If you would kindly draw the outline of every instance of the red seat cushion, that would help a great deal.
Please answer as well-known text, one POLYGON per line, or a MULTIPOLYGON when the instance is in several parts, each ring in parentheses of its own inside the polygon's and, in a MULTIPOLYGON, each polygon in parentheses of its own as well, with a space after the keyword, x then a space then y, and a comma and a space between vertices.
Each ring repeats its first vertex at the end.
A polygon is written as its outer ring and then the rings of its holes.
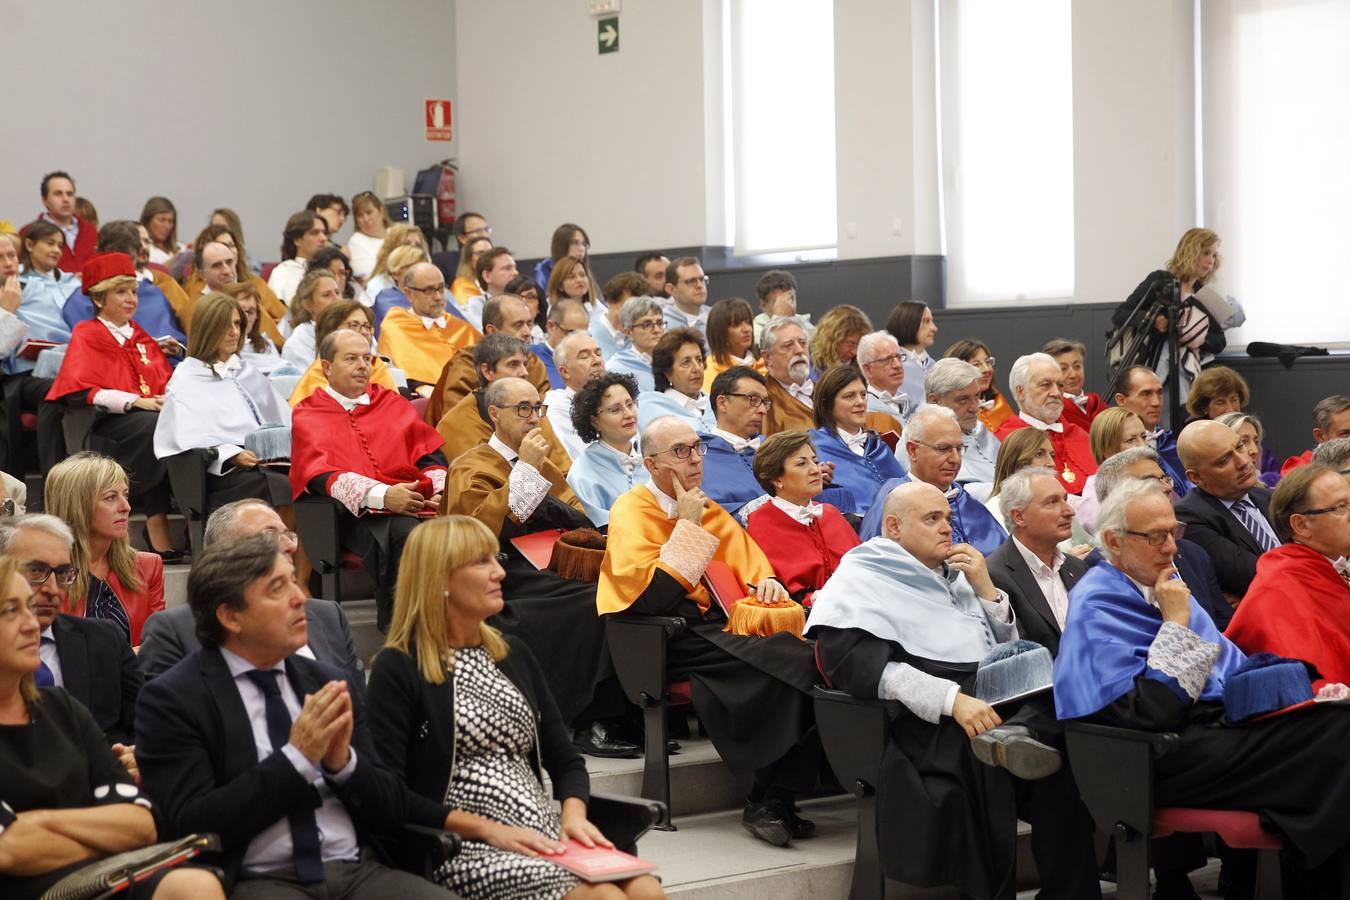
POLYGON ((363 568, 364 564, 362 558, 353 552, 344 550, 340 553, 339 565, 342 570, 358 570, 363 568))
POLYGON ((1253 812, 1188 808, 1157 808, 1153 816, 1153 837, 1163 837, 1174 833, 1215 832, 1231 847, 1241 849, 1283 849, 1283 843, 1279 838, 1263 829, 1257 814, 1253 812))
POLYGON ((680 682, 672 683, 667 686, 667 703, 671 705, 689 705, 691 702, 691 689, 690 682, 686 680, 680 682))
POLYGON ((37 418, 35 414, 31 413, 22 413, 20 417, 20 422, 22 430, 27 431, 36 431, 37 425, 37 418))

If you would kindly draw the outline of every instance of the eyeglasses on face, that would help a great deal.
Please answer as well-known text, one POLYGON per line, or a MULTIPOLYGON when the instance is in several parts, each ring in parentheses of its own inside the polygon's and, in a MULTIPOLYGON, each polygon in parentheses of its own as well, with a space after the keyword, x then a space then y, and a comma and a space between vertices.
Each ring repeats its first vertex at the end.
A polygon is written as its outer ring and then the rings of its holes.
POLYGON ((660 451, 655 451, 646 455, 651 456, 655 456, 664 453, 672 453, 677 459, 686 460, 690 458, 692 453, 696 451, 699 456, 706 456, 708 450, 708 446, 705 442, 699 441, 692 445, 678 444, 660 451))
POLYGON ((1331 507, 1317 508, 1299 511, 1294 511, 1298 514, 1309 516, 1313 516, 1327 514, 1333 515, 1339 518, 1343 518, 1350 514, 1350 502, 1343 502, 1331 507))
POLYGON ((619 415, 628 412, 632 412, 636 410, 637 406, 636 402, 630 399, 628 401, 617 403, 597 411, 602 414, 615 415, 619 415))
POLYGON ((633 323, 631 329, 645 331, 655 329, 660 330, 664 330, 664 319, 653 319, 643 320, 633 323))
POLYGON ((346 323, 342 326, 343 330, 350 330, 365 335, 372 335, 374 332, 374 327, 364 320, 358 323, 346 323))
POLYGON ((736 397, 744 399, 751 408, 759 408, 762 406, 767 409, 772 407, 773 403, 772 399, 765 395, 742 393, 726 392, 726 396, 736 397))
POLYGON ((710 277, 706 275, 702 276, 693 276, 686 278, 679 279, 679 284, 691 287, 701 284, 707 286, 710 282, 710 277))
POLYGON ((881 366, 888 367, 895 364, 903 363, 903 359, 902 355, 897 353, 875 359, 863 364, 865 367, 876 366, 881 366))
POLYGON ((423 294, 432 295, 443 294, 446 289, 446 284, 442 282, 438 284, 425 287, 415 287, 411 286, 406 289, 408 290, 423 294))
POLYGON ((960 455, 964 453, 965 448, 963 444, 932 444, 922 441, 914 440, 915 443, 928 448, 942 455, 947 455, 953 453, 960 455))
POLYGON ((74 583, 79 574, 80 570, 76 565, 66 564, 53 567, 41 562, 33 561, 24 564, 22 568, 24 576, 30 585, 39 585, 44 583, 54 574, 59 585, 67 587, 74 583))
POLYGON ((1168 539, 1180 540, 1185 532, 1184 524, 1178 524, 1175 528, 1168 530, 1162 530, 1145 532, 1126 530, 1122 533, 1144 539, 1150 547, 1157 548, 1166 543, 1168 539))
POLYGON ((1170 489, 1174 486, 1174 481, 1172 477, 1166 474, 1161 474, 1159 475, 1155 475, 1143 476, 1143 480, 1154 480, 1164 485, 1170 489))
POLYGON ((503 408, 514 410, 520 418, 528 418, 532 415, 540 417, 544 416, 548 408, 547 404, 541 403, 532 404, 526 403, 522 403, 516 405, 503 408))

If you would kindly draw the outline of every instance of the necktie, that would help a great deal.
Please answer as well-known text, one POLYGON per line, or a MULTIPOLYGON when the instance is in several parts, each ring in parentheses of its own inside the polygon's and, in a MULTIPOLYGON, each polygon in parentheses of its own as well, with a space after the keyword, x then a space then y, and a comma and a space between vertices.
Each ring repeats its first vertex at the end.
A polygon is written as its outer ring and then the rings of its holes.
POLYGON ((1242 523, 1262 547, 1263 552, 1268 551, 1279 545, 1279 541, 1275 539, 1256 506, 1249 498, 1245 497, 1233 504, 1232 509, 1242 523))
MULTIPOLYGON (((40 687, 47 686, 55 686, 55 681, 54 674, 45 661, 40 661, 39 667, 35 675, 35 679, 36 685, 40 687)), ((54 639, 43 636, 41 639, 41 645, 54 644, 54 639)))
MULTIPOLYGON (((308 883, 324 881, 324 877, 318 829, 313 809, 305 809, 291 813, 288 818, 291 831, 294 866, 300 881, 308 883)), ((264 696, 268 736, 275 751, 279 752, 288 743, 292 720, 283 700, 277 678, 285 673, 274 670, 262 671, 254 669, 245 673, 264 696)))

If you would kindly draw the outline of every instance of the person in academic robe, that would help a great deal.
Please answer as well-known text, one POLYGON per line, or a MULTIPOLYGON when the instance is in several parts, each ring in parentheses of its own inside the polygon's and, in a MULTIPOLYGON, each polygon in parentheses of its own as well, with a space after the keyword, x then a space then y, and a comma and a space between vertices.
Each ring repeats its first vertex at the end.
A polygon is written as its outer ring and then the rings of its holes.
MULTIPOLYGON (((160 343, 161 349, 176 362, 182 355, 187 342, 184 325, 177 316, 176 309, 187 305, 187 299, 179 285, 170 277, 146 266, 148 256, 143 250, 139 225, 129 220, 118 220, 104 223, 98 233, 98 253, 123 253, 131 259, 136 268, 138 305, 134 318, 137 323, 160 343), (161 287, 156 275, 162 275, 166 287, 161 287)), ((62 316, 72 329, 78 322, 96 318, 96 311, 90 296, 84 291, 78 291, 70 296, 62 310, 62 316)))
POLYGON ((1124 375, 1121 386, 1114 398, 1115 405, 1129 409, 1139 415, 1145 426, 1144 439, 1148 446, 1159 453, 1164 470, 1172 477, 1175 491, 1181 497, 1185 497, 1192 487, 1178 451, 1178 435, 1161 425, 1164 405, 1163 382, 1153 370, 1143 366, 1132 366, 1124 375))
POLYGON ((1301 466, 1282 479, 1271 500, 1271 515, 1283 545, 1259 557, 1256 575, 1224 634, 1246 653, 1272 653, 1314 664, 1322 679, 1314 684, 1350 682, 1350 583, 1334 564, 1350 554, 1350 484, 1337 470, 1316 462, 1301 466))
POLYGON ((700 488, 703 478, 701 441, 687 422, 669 417, 655 420, 640 436, 644 462, 653 479, 648 484, 636 486, 616 500, 610 517, 624 526, 609 533, 596 602, 601 615, 629 613, 683 617, 686 630, 667 641, 667 680, 691 680, 693 706, 717 750, 736 776, 752 780, 741 822, 756 837, 779 846, 814 833, 814 824, 797 816, 792 807, 795 796, 814 787, 822 756, 809 693, 818 679, 811 645, 788 631, 765 637, 736 635, 726 631, 727 617, 702 583, 705 570, 713 559, 726 564, 743 584, 754 587, 759 602, 775 602, 788 597, 763 552, 729 514, 707 498, 700 488))
POLYGON ((237 355, 241 343, 243 315, 236 302, 224 293, 213 293, 198 301, 188 356, 169 379, 154 438, 155 453, 161 460, 197 448, 216 450, 216 456, 207 466, 208 507, 212 509, 231 501, 251 497, 265 500, 275 507, 291 507, 290 484, 285 470, 273 467, 279 462, 283 467, 288 463, 291 408, 273 387, 271 381, 237 355), (259 458, 257 452, 245 448, 250 436, 264 427, 282 427, 284 436, 271 459, 259 458))
MULTIPOLYGON (((474 360, 479 369, 479 388, 462 398, 437 424, 437 430, 445 442, 444 453, 450 462, 469 450, 488 441, 493 431, 492 423, 487 411, 485 392, 488 385, 502 377, 524 378, 527 373, 526 359, 529 354, 520 340, 502 332, 493 332, 474 346, 474 360)), ((566 475, 573 462, 546 417, 539 425, 550 446, 550 460, 566 475)))
MULTIPOLYGON (((315 323, 314 333, 319 345, 331 333, 341 330, 347 330, 364 335, 369 339, 373 332, 373 318, 370 309, 353 300, 338 300, 323 311, 315 323)), ((292 408, 328 384, 322 360, 316 357, 303 370, 288 399, 288 403, 292 408)), ((372 347, 372 366, 370 382, 397 393, 398 387, 388 366, 380 356, 374 355, 372 347)))
POLYGON ((928 403, 934 403, 951 409, 956 416, 962 432, 963 449, 961 466, 955 480, 980 500, 987 499, 992 489, 1001 441, 988 429, 980 418, 980 371, 970 364, 948 356, 933 363, 926 378, 925 391, 928 403))
POLYGON ((602 360, 606 360, 631 342, 628 336, 623 332, 621 318, 623 308, 631 298, 649 295, 650 289, 645 279, 637 272, 621 272, 608 280, 603 287, 602 296, 606 306, 604 314, 592 318, 589 327, 590 333, 600 347, 602 360))
POLYGON ((344 547, 360 556, 376 584, 377 626, 382 633, 388 630, 401 550, 409 532, 424 517, 435 514, 445 482, 446 467, 440 434, 419 420, 413 407, 397 393, 371 383, 371 353, 368 335, 342 330, 328 334, 318 352, 328 384, 294 407, 292 418, 292 461, 289 475, 294 498, 308 492, 332 497, 341 506, 339 535, 344 547))
MULTIPOLYGON (((478 370, 474 362, 474 351, 471 345, 459 349, 442 370, 430 396, 423 419, 433 426, 467 394, 475 390, 479 383, 478 370)), ((533 324, 527 304, 516 295, 502 294, 487 301, 482 310, 483 335, 501 332, 515 337, 528 345, 533 324)), ((527 378, 542 395, 550 389, 551 383, 542 361, 532 353, 526 353, 527 378)))
POLYGON ((636 485, 648 482, 651 478, 636 447, 638 400, 638 388, 632 376, 619 373, 607 373, 589 381, 577 394, 572 405, 575 433, 586 442, 584 451, 575 458, 566 479, 582 503, 587 517, 598 527, 607 527, 611 508, 618 497, 636 485))
POLYGON ((557 301, 548 309, 546 322, 546 333, 543 341, 532 342, 529 346, 530 351, 537 356, 544 365, 550 379, 551 387, 555 389, 563 386, 563 381, 555 360, 555 350, 562 340, 570 334, 581 332, 588 332, 590 321, 585 308, 578 301, 567 299, 557 301))
POLYGON ((133 504, 144 511, 152 550, 162 553, 174 554, 167 518, 171 498, 166 469, 154 452, 153 440, 171 369, 158 343, 132 319, 138 303, 134 267, 129 257, 120 253, 99 254, 86 261, 84 272, 99 318, 77 324, 62 365, 46 400, 65 403, 69 407, 92 407, 106 414, 96 419, 89 436, 92 445, 114 457, 130 473, 133 504))
POLYGON ((757 352, 753 321, 754 313, 749 303, 741 298, 726 298, 713 304, 708 316, 706 335, 709 351, 705 364, 703 391, 710 394, 714 379, 723 372, 733 367, 743 366, 751 368, 762 375, 766 372, 764 362, 757 352))
POLYGON ((1034 353, 1017 358, 1009 374, 1009 384, 1018 406, 1018 414, 1006 419, 995 434, 1001 441, 1014 431, 1031 426, 1048 434, 1054 447, 1056 464, 1060 471, 1060 480, 1070 494, 1080 495, 1087 477, 1096 471, 1087 432, 1063 418, 1064 403, 1063 378, 1059 365, 1052 356, 1042 353, 1034 353))
POLYGON ((577 434, 571 414, 576 395, 588 381, 605 373, 603 355, 599 344, 589 332, 577 332, 562 338, 554 352, 554 360, 563 383, 561 387, 550 389, 544 396, 544 402, 548 409, 545 417, 570 458, 574 461, 580 457, 587 443, 577 434))
POLYGON ((1004 395, 997 388, 995 376, 996 359, 987 345, 981 341, 970 339, 962 339, 955 342, 944 351, 944 357, 953 357, 974 365, 980 373, 980 420, 990 432, 996 433, 1005 420, 1015 414, 1004 395))
POLYGON ((691 328, 674 328, 665 332, 652 351, 653 388, 639 394, 638 424, 640 429, 659 416, 674 416, 688 420, 697 432, 715 427, 716 421, 710 406, 709 398, 702 388, 706 348, 701 332, 691 328))
POLYGON ((61 610, 76 616, 108 620, 116 625, 122 638, 134 649, 139 646, 145 620, 154 612, 165 608, 163 573, 165 560, 161 554, 134 550, 130 544, 128 522, 131 510, 127 471, 113 459, 86 450, 65 459, 51 470, 44 484, 44 510, 69 525, 75 539, 71 552, 72 563, 77 569, 61 610))
POLYGON ((766 324, 761 333, 761 353, 767 372, 766 385, 771 403, 765 414, 762 429, 765 436, 786 430, 809 431, 815 426, 812 395, 815 386, 810 377, 809 345, 806 331, 795 317, 778 317, 766 324))
POLYGON ((869 410, 888 414, 902 423, 912 410, 909 396, 900 389, 904 379, 903 355, 895 338, 882 329, 865 335, 859 340, 855 358, 867 382, 869 410))
POLYGON ((1053 339, 1044 345, 1040 351, 1055 359, 1059 365, 1064 379, 1064 421, 1071 422, 1087 433, 1090 429, 1097 414, 1108 408, 1106 402, 1098 393, 1084 391, 1086 348, 1081 342, 1064 339, 1053 339))
POLYGON ((803 432, 781 432, 764 440, 754 456, 754 474, 772 500, 759 506, 747 517, 747 531, 768 557, 776 575, 791 597, 808 609, 813 605, 815 592, 821 588, 837 568, 843 555, 860 543, 856 532, 835 506, 815 500, 822 492, 825 471, 812 445, 810 434, 803 432))
MULTIPOLYGON (((1166 494, 1154 483, 1136 480, 1119 485, 1104 502, 1098 528, 1107 559, 1081 577, 1070 593, 1071 609, 1054 668, 1055 706, 1060 720, 1080 719, 1118 727, 1177 734, 1178 744, 1154 761, 1153 799, 1157 806, 1255 811, 1293 852, 1284 854, 1286 865, 1297 863, 1323 883, 1317 897, 1350 897, 1350 822, 1343 814, 1350 797, 1350 772, 1344 764, 1344 748, 1350 739, 1350 714, 1342 704, 1317 704, 1281 715, 1232 721, 1234 716, 1253 716, 1270 708, 1232 709, 1230 685, 1246 662, 1243 652, 1220 633, 1173 566, 1177 520, 1166 494)), ((1254 699, 1267 692, 1254 688, 1239 693, 1254 699)))
POLYGON ((955 413, 943 406, 925 404, 915 411, 906 425, 902 439, 909 461, 908 474, 887 480, 876 494, 859 530, 860 537, 866 541, 880 534, 885 514, 883 501, 897 485, 911 481, 927 483, 943 492, 949 502, 954 542, 971 544, 985 555, 993 553, 1006 539, 1006 531, 989 509, 955 481, 961 463, 962 433, 955 413))
POLYGON ((620 314, 620 326, 629 343, 622 347, 604 362, 607 371, 629 374, 637 380, 640 392, 649 392, 656 389, 652 366, 652 353, 665 332, 666 325, 661 304, 656 299, 649 297, 633 297, 625 304, 620 314))
POLYGON ((497 534, 506 554, 503 591, 507 606, 494 622, 528 646, 552 680, 552 690, 564 720, 576 726, 575 742, 586 753, 599 756, 634 756, 637 746, 617 738, 613 720, 625 714, 629 706, 617 687, 604 638, 604 624, 595 611, 596 583, 565 577, 548 568, 537 568, 512 541, 517 538, 552 529, 568 530, 593 527, 563 473, 550 461, 550 444, 539 425, 543 415, 537 390, 523 378, 498 378, 485 390, 485 402, 495 430, 489 440, 455 459, 441 513, 472 516, 497 534))
POLYGON ((439 269, 429 262, 414 265, 404 277, 404 288, 411 295, 412 309, 393 309, 385 317, 378 341, 378 352, 406 374, 410 389, 420 396, 430 396, 442 370, 460 348, 471 346, 480 338, 478 332, 461 320, 445 312, 444 282, 439 269))
MULTIPOLYGON (((421 264, 429 264, 428 256, 421 246, 410 245, 395 247, 387 257, 388 276, 392 282, 374 294, 370 305, 374 317, 376 338, 378 339, 382 331, 384 318, 394 309, 411 309, 413 305, 404 284, 407 273, 415 266, 421 264)), ((442 275, 439 284, 444 284, 444 279, 442 275)), ((425 277, 422 281, 431 281, 425 277)))
POLYGON ((889 315, 885 328, 896 340, 902 352, 905 372, 900 388, 909 398, 909 408, 914 411, 925 401, 924 382, 928 371, 935 362, 927 350, 933 345, 938 330, 929 307, 921 301, 907 300, 899 302, 889 315))
POLYGON ((899 701, 881 761, 877 808, 882 867, 887 877, 918 887, 954 886, 964 897, 1009 900, 1016 895, 1016 818, 1031 822, 1041 897, 1079 900, 1100 897, 1092 821, 1056 748, 1059 732, 1046 693, 998 709, 973 696, 979 663, 1018 637, 1018 624, 1007 595, 993 584, 981 553, 968 544, 955 541, 947 499, 931 484, 911 483, 900 486, 876 505, 885 510, 882 533, 848 552, 829 581, 816 594, 807 632, 815 638, 823 674, 832 685, 859 699, 899 701))
POLYGON ((288 315, 282 326, 287 339, 281 350, 284 358, 302 372, 314 362, 317 354, 316 320, 329 307, 343 300, 337 278, 331 271, 324 269, 315 269, 305 273, 291 297, 288 315))
POLYGON ((832 464, 832 485, 849 492, 854 500, 854 513, 865 515, 882 483, 889 479, 902 477, 905 472, 891 447, 880 438, 877 428, 899 433, 901 426, 889 414, 869 412, 865 378, 853 365, 841 365, 826 371, 815 387, 813 396, 815 429, 809 434, 822 461, 832 464))
POLYGON ((1047 648, 1053 656, 1057 654, 1061 635, 1069 614, 1069 591, 1089 566, 1086 562, 1062 552, 1059 545, 1071 535, 1074 511, 1053 469, 1045 467, 1026 467, 1006 479, 1000 492, 1000 501, 1010 533, 1008 539, 986 559, 989 573, 995 585, 1009 596, 1017 621, 1020 635, 1047 648))

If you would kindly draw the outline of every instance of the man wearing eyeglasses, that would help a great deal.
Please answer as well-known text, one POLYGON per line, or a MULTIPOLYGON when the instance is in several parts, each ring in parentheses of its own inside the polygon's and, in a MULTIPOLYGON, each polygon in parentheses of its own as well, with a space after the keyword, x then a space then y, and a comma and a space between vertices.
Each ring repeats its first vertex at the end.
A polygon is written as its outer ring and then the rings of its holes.
POLYGON ((637 381, 640 393, 654 391, 655 385, 651 354, 665 333, 666 323, 661 306, 656 299, 649 297, 634 297, 625 303, 620 313, 620 326, 629 343, 606 360, 605 367, 607 371, 629 374, 637 381))
POLYGON ((707 305, 709 281, 697 257, 681 257, 671 262, 667 268, 665 290, 669 298, 663 304, 666 329, 689 327, 705 333, 710 310, 707 305))
POLYGON ((686 629, 667 641, 667 677, 672 681, 695 675, 694 706, 718 751, 736 776, 752 783, 742 817, 742 826, 759 839, 780 846, 812 834, 815 826, 792 811, 796 793, 813 789, 822 754, 815 730, 809 692, 816 679, 811 645, 786 632, 763 638, 726 633, 726 615, 701 581, 711 561, 721 561, 764 602, 788 597, 765 555, 736 521, 703 493, 705 444, 686 420, 671 416, 655 418, 641 433, 641 450, 652 481, 631 488, 616 500, 611 510, 611 528, 601 570, 597 602, 600 615, 623 612, 683 617, 686 629))
POLYGON ((813 397, 815 384, 810 377, 811 367, 807 332, 795 317, 780 316, 768 321, 761 333, 761 352, 768 376, 766 384, 773 407, 764 415, 763 432, 766 436, 789 430, 810 431, 815 427, 813 397))
POLYGON ((544 342, 529 345, 530 351, 542 361, 548 374, 552 388, 559 388, 563 386, 563 380, 555 361, 556 348, 565 337, 578 332, 588 332, 590 320, 584 307, 577 301, 568 299, 554 301, 548 311, 546 323, 546 337, 544 342))
POLYGON ((407 375, 409 386, 420 396, 429 398, 443 369, 461 348, 472 346, 479 338, 478 332, 462 319, 446 313, 446 284, 440 270, 428 261, 413 265, 403 276, 403 288, 411 304, 411 309, 396 307, 388 311, 382 322, 378 343, 379 353, 407 375))
POLYGON ((860 339, 856 355, 856 360, 864 375, 867 387, 868 403, 869 410, 888 414, 903 422, 910 412, 908 395, 899 390, 904 380, 904 372, 902 351, 894 336, 883 330, 865 335, 860 339))
POLYGON ((576 726, 575 744, 590 756, 629 757, 638 755, 637 746, 616 737, 610 718, 621 716, 628 708, 620 692, 605 693, 595 707, 596 686, 613 676, 604 643, 604 625, 595 612, 595 583, 564 578, 548 568, 536 568, 511 540, 543 531, 594 527, 561 469, 549 458, 552 448, 541 427, 546 409, 535 387, 520 377, 499 377, 487 384, 482 397, 493 428, 490 439, 455 458, 447 485, 443 513, 473 516, 496 533, 507 556, 503 595, 506 607, 498 619, 500 627, 524 640, 550 677, 550 686, 564 720, 576 726))
POLYGON ((928 403, 919 407, 910 418, 901 437, 901 444, 908 459, 908 475, 885 481, 870 506, 860 528, 860 538, 865 541, 881 533, 885 514, 885 500, 896 486, 912 481, 926 483, 941 490, 951 507, 952 542, 970 544, 986 556, 993 553, 1006 539, 1007 533, 986 507, 957 481, 964 453, 963 435, 956 414, 945 406, 928 403))
POLYGON ((563 385, 547 392, 543 399, 547 407, 546 418, 570 458, 576 460, 587 446, 577 434, 571 419, 572 404, 577 392, 590 380, 605 372, 602 350, 590 332, 575 332, 562 338, 554 351, 554 357, 563 385))
POLYGON ((956 416, 961 430, 964 447, 961 467, 955 480, 982 501, 987 500, 995 475, 995 466, 1001 442, 980 420, 981 404, 980 390, 981 372, 973 365, 956 358, 945 358, 936 361, 925 377, 925 392, 928 403, 935 403, 952 410, 956 416))
MULTIPOLYGON (((147 619, 142 632, 142 643, 135 660, 147 681, 156 678, 200 646, 190 605, 180 604, 154 613, 147 619)), ((309 597, 305 602, 305 612, 308 625, 307 643, 298 650, 297 654, 344 669, 358 686, 364 684, 363 663, 357 655, 347 618, 337 602, 309 597)), ((277 536, 283 553, 292 558, 298 546, 297 534, 290 531, 272 507, 262 500, 249 498, 224 505, 211 514, 204 529, 203 540, 204 547, 227 541, 237 540, 266 532, 277 536)))
MULTIPOLYGON (((70 562, 74 536, 69 527, 54 515, 30 514, 0 520, 0 552, 19 561, 19 570, 31 585, 36 614, 42 630, 40 649, 41 662, 36 677, 38 686, 53 685, 63 687, 88 708, 109 742, 120 756, 126 755, 134 743, 134 717, 136 701, 144 679, 136 663, 136 657, 121 631, 109 621, 60 613, 67 600, 67 589, 79 572, 70 562)), ((134 771, 134 757, 128 769, 134 771)))

